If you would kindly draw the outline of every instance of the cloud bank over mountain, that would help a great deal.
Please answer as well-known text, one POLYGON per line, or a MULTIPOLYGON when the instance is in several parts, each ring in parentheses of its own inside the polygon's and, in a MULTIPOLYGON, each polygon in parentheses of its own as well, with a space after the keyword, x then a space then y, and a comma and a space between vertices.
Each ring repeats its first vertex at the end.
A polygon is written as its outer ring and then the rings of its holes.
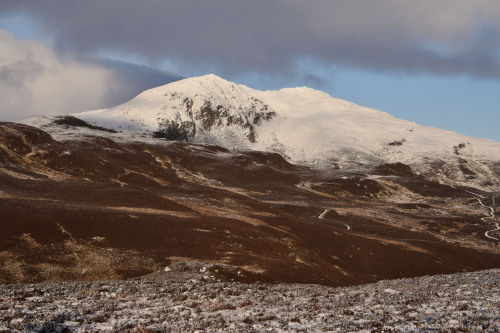
POLYGON ((257 0, 253 1, 231 0, 198 1, 194 0, 142 1, 123 0, 119 2, 94 0, 75 2, 62 1, 36 2, 21 0, 0 3, 0 11, 4 13, 24 12, 32 15, 61 48, 88 54, 110 51, 127 53, 145 58, 153 64, 169 59, 181 63, 188 67, 201 62, 219 66, 228 74, 250 71, 285 73, 294 67, 300 59, 309 58, 328 65, 349 66, 377 71, 463 75, 486 78, 500 78, 500 4, 495 0, 443 0, 405 1, 395 0, 353 1, 345 0, 330 1, 324 0, 301 1, 295 0, 257 0))

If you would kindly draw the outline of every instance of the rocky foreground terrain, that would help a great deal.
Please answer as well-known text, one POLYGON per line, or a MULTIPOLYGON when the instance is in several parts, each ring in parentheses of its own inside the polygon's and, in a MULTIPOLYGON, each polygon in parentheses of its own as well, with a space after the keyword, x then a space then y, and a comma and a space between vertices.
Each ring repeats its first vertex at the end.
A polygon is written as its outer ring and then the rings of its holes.
POLYGON ((339 332, 500 332, 500 282, 498 269, 478 272, 383 281, 371 284, 350 287, 334 288, 316 285, 245 283, 251 279, 248 272, 228 266, 192 262, 171 265, 163 271, 136 280, 120 281, 44 283, 0 286, 0 332, 92 332, 96 331, 147 332, 339 332))

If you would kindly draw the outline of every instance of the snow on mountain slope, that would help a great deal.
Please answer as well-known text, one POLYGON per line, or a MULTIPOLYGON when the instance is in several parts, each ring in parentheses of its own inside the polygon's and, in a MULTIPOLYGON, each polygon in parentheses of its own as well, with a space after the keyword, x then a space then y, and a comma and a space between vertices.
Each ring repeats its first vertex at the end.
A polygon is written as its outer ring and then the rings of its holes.
POLYGON ((476 157, 487 160, 500 160, 500 143, 492 141, 464 136, 453 132, 419 125, 415 123, 393 117, 387 113, 354 104, 347 101, 333 98, 325 93, 306 88, 294 88, 259 93, 259 97, 274 108, 281 119, 262 125, 258 144, 260 149, 267 150, 273 143, 284 146, 284 151, 294 160, 322 163, 326 160, 338 161, 347 160, 351 162, 367 162, 379 159, 386 162, 401 162, 411 164, 426 158, 439 158, 447 160, 456 160, 458 156, 476 157))
POLYGON ((410 165, 419 172, 437 174, 437 178, 474 179, 474 183, 492 182, 497 185, 500 172, 500 143, 466 136, 436 128, 421 126, 415 123, 393 117, 387 113, 354 104, 347 101, 334 98, 325 93, 308 88, 289 88, 276 91, 260 91, 222 79, 214 75, 207 75, 183 80, 145 91, 130 101, 109 109, 79 113, 74 116, 96 125, 112 128, 119 131, 130 131, 170 139, 215 144, 231 149, 250 149, 279 152, 293 162, 324 168, 351 168, 356 166, 400 162, 410 165))
POLYGON ((94 123, 99 123, 114 129, 141 132, 149 132, 158 137, 164 137, 168 139, 212 143, 231 148, 250 147, 250 144, 255 143, 255 127, 263 122, 271 119, 275 113, 268 105, 258 98, 257 92, 249 88, 226 81, 214 75, 184 80, 146 91, 130 101, 110 109, 74 114, 79 118, 94 123))

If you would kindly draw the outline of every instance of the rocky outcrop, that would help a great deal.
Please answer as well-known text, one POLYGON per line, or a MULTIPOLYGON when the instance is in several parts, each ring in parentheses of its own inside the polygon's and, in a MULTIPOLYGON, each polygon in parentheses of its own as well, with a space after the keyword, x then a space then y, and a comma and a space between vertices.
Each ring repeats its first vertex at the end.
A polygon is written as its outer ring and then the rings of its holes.
MULTIPOLYGON (((164 138, 168 140, 191 141, 200 133, 208 133, 226 128, 234 127, 238 131, 243 131, 246 137, 251 144, 257 141, 255 127, 266 121, 269 121, 277 114, 264 103, 256 98, 249 98, 249 103, 246 105, 239 105, 236 109, 228 105, 214 104, 209 100, 205 100, 199 109, 192 106, 195 104, 192 98, 186 97, 182 101, 181 108, 175 115, 174 119, 170 118, 160 118, 158 128, 152 135, 157 138, 164 138)), ((176 93, 173 98, 177 97, 176 93)))
POLYGON ((56 116, 54 120, 53 121, 54 124, 69 127, 75 127, 86 128, 94 130, 107 132, 110 133, 118 133, 115 130, 99 126, 92 125, 80 119, 73 116, 67 115, 63 115, 65 116, 56 116))
POLYGON ((413 171, 410 166, 407 165, 402 163, 390 163, 386 164, 382 164, 375 168, 375 173, 381 175, 390 175, 404 177, 408 177, 412 178, 417 176, 413 171))

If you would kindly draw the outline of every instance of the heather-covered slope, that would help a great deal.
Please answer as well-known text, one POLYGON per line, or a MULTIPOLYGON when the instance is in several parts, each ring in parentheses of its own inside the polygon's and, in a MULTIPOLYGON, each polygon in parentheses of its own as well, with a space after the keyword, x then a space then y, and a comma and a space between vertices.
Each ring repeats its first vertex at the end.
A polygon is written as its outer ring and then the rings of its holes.
MULTIPOLYGON (((116 142, 100 135, 111 133, 84 125, 88 135, 77 140, 56 141, 44 131, 21 124, 1 123, 0 129, 0 282, 28 282, 32 281, 118 279, 138 276, 159 270, 174 262, 197 260, 230 264, 253 274, 252 279, 267 281, 311 282, 332 285, 348 285, 384 279, 499 267, 498 241, 500 236, 494 225, 498 220, 498 194, 468 188, 443 185, 414 174, 409 167, 401 164, 383 165, 379 169, 387 176, 373 177, 358 173, 332 173, 291 164, 278 154, 252 151, 232 151, 216 146, 177 142, 144 143, 116 142)), ((69 117, 67 127, 67 131, 77 130, 82 124, 69 117)))

